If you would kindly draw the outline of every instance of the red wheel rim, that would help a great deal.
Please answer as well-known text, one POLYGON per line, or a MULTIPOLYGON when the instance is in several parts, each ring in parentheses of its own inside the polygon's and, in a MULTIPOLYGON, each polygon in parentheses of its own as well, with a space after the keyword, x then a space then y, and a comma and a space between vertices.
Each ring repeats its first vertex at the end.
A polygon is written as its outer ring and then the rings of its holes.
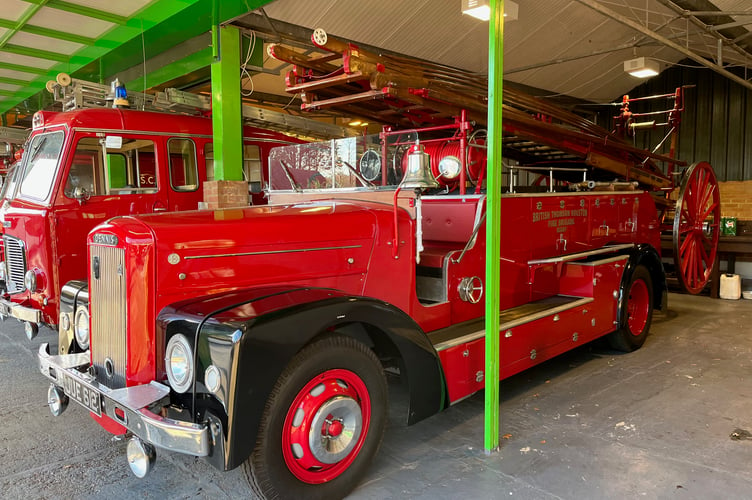
POLYGON ((348 370, 337 369, 324 372, 307 383, 296 396, 287 413, 284 423, 282 439, 283 457, 288 468, 297 479, 310 484, 320 484, 333 480, 347 470, 361 450, 368 432, 371 414, 370 398, 365 384, 359 376, 348 370))
POLYGON ((685 289, 689 292, 695 294, 700 292, 709 280, 715 260, 720 229, 720 198, 716 178, 711 166, 705 161, 692 166, 682 185, 676 207, 673 230, 674 259, 678 277, 685 289))
POLYGON ((629 329, 632 335, 639 336, 644 330, 647 323, 650 307, 649 301, 650 297, 647 286, 644 280, 638 279, 632 283, 629 293, 627 304, 628 324, 629 329))

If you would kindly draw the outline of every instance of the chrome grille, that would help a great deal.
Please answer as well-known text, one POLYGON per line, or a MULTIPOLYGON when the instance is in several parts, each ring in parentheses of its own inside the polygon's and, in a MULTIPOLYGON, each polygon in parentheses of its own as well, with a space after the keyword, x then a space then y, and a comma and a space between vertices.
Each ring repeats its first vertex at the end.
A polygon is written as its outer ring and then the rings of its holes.
POLYGON ((110 388, 121 388, 126 386, 125 378, 127 354, 126 331, 126 285, 124 257, 124 249, 105 246, 90 245, 90 274, 89 293, 91 320, 90 342, 92 362, 96 369, 96 377, 99 382, 110 388), (108 368, 113 371, 108 375, 108 368), (98 272, 93 271, 98 267, 98 272))
POLYGON ((25 290, 24 283, 24 275, 27 271, 25 250, 23 241, 13 237, 5 235, 3 238, 4 242, 4 249, 7 268, 6 285, 7 291, 11 294, 23 292, 25 290))

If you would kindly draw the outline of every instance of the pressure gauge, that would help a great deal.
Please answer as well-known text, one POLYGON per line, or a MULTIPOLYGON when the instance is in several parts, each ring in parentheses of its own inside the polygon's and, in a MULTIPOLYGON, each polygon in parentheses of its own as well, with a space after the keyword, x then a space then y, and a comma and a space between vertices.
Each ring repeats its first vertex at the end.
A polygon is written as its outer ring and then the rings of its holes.
POLYGON ((369 149, 364 152, 360 159, 359 166, 361 175, 368 181, 371 182, 380 178, 382 168, 381 161, 381 156, 375 149, 369 149))
POLYGON ((461 162, 456 156, 450 155, 441 159, 438 166, 439 171, 442 178, 446 180, 454 180, 459 176, 461 168, 461 162))

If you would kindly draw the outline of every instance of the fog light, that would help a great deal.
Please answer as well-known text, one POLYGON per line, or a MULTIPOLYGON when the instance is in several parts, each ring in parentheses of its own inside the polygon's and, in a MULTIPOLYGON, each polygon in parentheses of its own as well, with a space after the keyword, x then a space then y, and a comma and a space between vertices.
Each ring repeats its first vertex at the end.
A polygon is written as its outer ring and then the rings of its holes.
POLYGON ((156 459, 156 453, 155 449, 151 444, 147 443, 136 437, 134 437, 129 440, 127 447, 127 460, 130 468, 134 475, 139 478, 144 478, 151 470, 156 459))
POLYGON ((24 325, 25 332, 26 336, 29 341, 33 340, 37 335, 39 329, 37 324, 35 323, 29 322, 25 322, 24 325))
POLYGON ((214 365, 210 365, 206 370, 204 376, 204 382, 207 388, 212 394, 216 394, 220 387, 221 378, 219 369, 214 365))
POLYGON ((67 407, 69 399, 64 393, 62 389, 53 384, 51 384, 48 390, 48 405, 53 416, 59 416, 67 407))

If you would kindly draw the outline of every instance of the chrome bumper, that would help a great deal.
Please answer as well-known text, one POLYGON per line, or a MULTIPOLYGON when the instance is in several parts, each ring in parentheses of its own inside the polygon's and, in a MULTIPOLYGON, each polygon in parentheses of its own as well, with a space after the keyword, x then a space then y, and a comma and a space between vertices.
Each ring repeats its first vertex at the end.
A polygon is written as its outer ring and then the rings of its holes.
POLYGON ((76 368, 90 366, 90 352, 62 355, 50 355, 47 343, 40 345, 38 353, 39 366, 41 373, 59 387, 63 387, 62 374, 73 379, 87 388, 100 394, 102 414, 122 425, 135 435, 154 446, 181 453, 197 456, 208 456, 210 452, 211 437, 208 426, 161 417, 147 408, 168 396, 170 391, 168 387, 157 382, 114 390, 101 385, 90 374, 80 372, 76 368))
POLYGON ((23 306, 5 299, 0 298, 0 315, 4 316, 13 317, 19 320, 34 323, 41 323, 42 319, 41 310, 23 306))

